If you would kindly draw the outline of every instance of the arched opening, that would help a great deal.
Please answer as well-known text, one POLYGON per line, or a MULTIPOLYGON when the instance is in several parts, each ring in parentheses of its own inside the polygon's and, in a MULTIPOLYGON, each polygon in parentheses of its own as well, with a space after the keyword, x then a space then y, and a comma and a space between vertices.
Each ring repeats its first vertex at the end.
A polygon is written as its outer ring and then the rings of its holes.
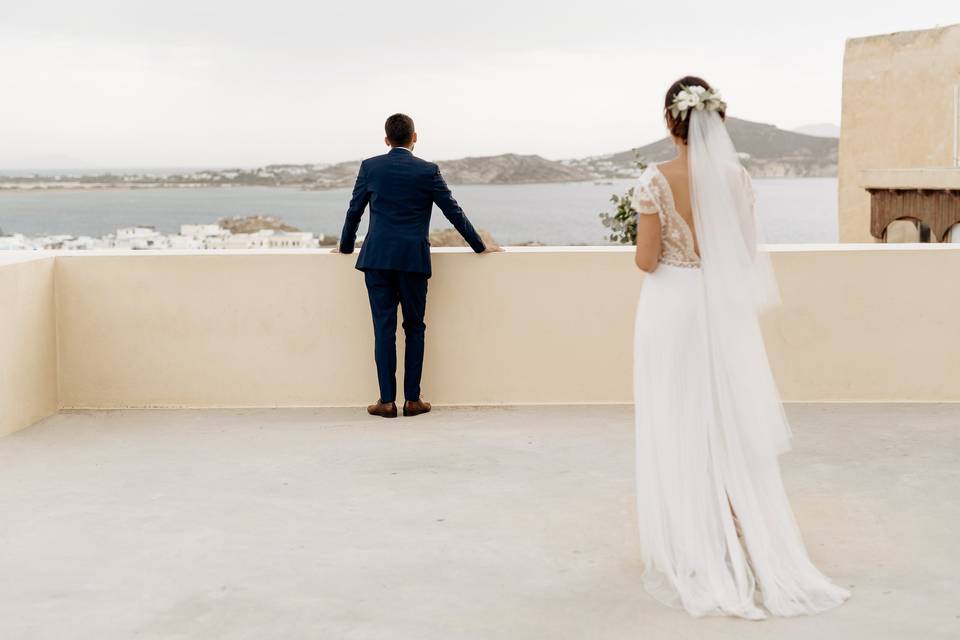
POLYGON ((959 222, 952 225, 947 231, 945 235, 944 242, 949 243, 960 243, 960 222, 959 222))
MULTIPOLYGON (((932 234, 929 226, 923 221, 918 218, 907 216, 896 219, 892 221, 885 227, 882 240, 886 243, 929 243, 937 241, 935 234, 932 234)), ((958 241, 960 241, 960 233, 958 233, 958 241)))

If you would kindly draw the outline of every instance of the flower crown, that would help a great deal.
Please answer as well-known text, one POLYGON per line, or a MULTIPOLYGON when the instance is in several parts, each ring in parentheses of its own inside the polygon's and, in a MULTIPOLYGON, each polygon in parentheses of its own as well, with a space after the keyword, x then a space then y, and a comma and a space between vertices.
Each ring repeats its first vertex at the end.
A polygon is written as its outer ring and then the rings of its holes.
POLYGON ((690 109, 713 111, 726 111, 726 104, 722 99, 719 91, 708 89, 698 85, 688 87, 682 86, 681 90, 675 95, 669 108, 669 112, 674 119, 680 116, 681 120, 685 120, 690 109))

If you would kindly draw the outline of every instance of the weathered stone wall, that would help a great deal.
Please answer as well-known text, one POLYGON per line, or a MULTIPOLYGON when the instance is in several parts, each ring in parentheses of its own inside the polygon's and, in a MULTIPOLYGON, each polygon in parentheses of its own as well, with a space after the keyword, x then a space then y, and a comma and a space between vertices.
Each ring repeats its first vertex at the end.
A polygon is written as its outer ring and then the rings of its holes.
POLYGON ((870 197, 863 188, 862 171, 876 169, 947 167, 953 163, 954 125, 954 88, 960 81, 960 24, 941 28, 852 39, 846 43, 843 74, 842 123, 839 158, 839 228, 841 242, 870 242, 870 197))

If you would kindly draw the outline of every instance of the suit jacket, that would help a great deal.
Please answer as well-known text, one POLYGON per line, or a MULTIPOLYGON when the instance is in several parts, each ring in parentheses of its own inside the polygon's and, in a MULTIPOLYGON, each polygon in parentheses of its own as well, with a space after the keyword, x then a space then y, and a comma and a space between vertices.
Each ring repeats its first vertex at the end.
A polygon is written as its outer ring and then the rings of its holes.
POLYGON ((371 216, 367 235, 362 244, 356 267, 361 270, 379 269, 415 272, 431 275, 430 245, 428 238, 432 208, 435 203, 474 251, 479 253, 485 250, 484 243, 461 209, 441 175, 437 165, 415 157, 408 149, 394 148, 389 153, 365 160, 361 164, 341 235, 339 249, 343 253, 353 253, 358 228, 366 205, 370 205, 371 216))

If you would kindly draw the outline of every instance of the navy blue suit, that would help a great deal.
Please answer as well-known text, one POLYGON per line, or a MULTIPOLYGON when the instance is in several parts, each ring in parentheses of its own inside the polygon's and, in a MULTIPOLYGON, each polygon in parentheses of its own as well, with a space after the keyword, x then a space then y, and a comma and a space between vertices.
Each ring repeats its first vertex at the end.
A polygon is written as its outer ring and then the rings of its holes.
POLYGON ((435 203, 475 252, 483 252, 486 246, 457 203, 435 164, 417 158, 406 148, 394 148, 389 153, 365 160, 361 164, 340 238, 339 251, 352 254, 362 214, 369 203, 371 215, 368 229, 355 267, 364 272, 373 318, 375 337, 375 352, 380 390, 380 401, 388 403, 396 400, 396 341, 397 307, 401 306, 406 343, 404 387, 405 398, 412 401, 420 399, 420 382, 423 362, 427 281, 432 272, 428 237, 432 208, 435 203))

